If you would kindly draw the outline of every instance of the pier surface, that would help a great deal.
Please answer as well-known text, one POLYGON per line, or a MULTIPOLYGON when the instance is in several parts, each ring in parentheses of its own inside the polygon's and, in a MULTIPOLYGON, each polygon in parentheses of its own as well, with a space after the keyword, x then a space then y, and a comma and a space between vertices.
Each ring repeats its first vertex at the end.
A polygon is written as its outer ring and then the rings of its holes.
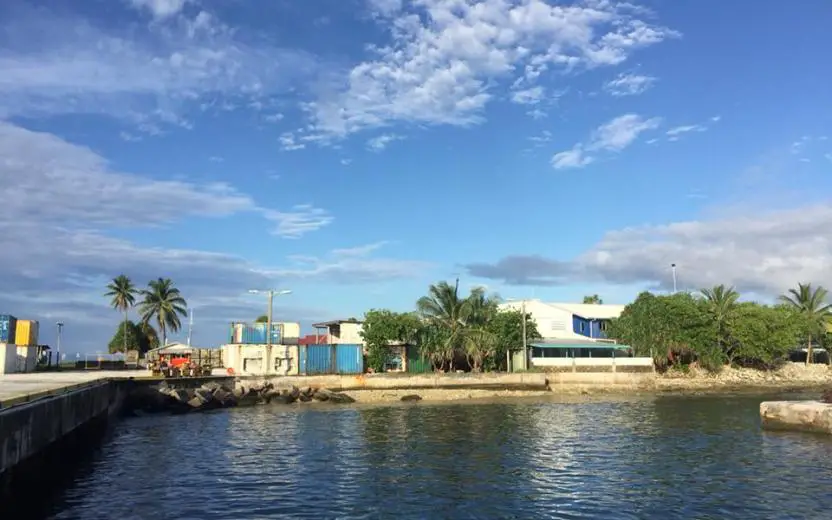
POLYGON ((0 409, 59 394, 70 392, 97 382, 113 379, 144 378, 150 374, 145 370, 127 370, 109 371, 95 370, 80 372, 41 372, 0 375, 0 409))

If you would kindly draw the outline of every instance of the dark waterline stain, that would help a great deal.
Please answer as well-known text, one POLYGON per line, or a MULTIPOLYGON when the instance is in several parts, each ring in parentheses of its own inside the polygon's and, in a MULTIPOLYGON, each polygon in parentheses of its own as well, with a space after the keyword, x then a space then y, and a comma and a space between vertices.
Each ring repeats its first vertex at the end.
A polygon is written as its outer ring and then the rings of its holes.
POLYGON ((308 518, 312 519, 439 518, 667 519, 828 518, 832 507, 832 437, 760 431, 759 402, 779 396, 739 395, 559 398, 468 404, 373 406, 318 408, 266 406, 190 415, 133 418, 120 423, 43 517, 62 519, 191 519, 308 518))

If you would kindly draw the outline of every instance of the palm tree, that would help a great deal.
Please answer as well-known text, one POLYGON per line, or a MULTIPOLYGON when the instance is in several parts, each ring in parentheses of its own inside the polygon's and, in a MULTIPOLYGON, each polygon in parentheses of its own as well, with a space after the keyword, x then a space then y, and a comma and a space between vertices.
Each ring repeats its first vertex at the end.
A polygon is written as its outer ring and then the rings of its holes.
POLYGON ((124 340, 123 351, 126 356, 127 349, 127 333, 128 311, 135 303, 135 297, 138 292, 128 276, 121 274, 113 279, 107 286, 108 292, 104 295, 111 298, 110 304, 113 308, 122 312, 124 317, 123 326, 124 331, 122 335, 124 340))
POLYGON ((140 292, 144 298, 139 307, 142 321, 147 324, 155 317, 160 332, 162 336, 162 347, 166 346, 167 330, 175 332, 181 328, 180 316, 185 317, 187 313, 187 303, 170 279, 159 278, 148 283, 148 288, 140 292))
POLYGON ((718 345, 721 351, 725 352, 725 329, 728 321, 736 308, 736 304, 740 295, 733 286, 729 287, 721 284, 709 289, 701 289, 701 293, 707 302, 710 311, 715 321, 717 330, 717 339, 718 345))
POLYGON ((142 343, 146 348, 146 350, 151 350, 157 348, 159 345, 159 338, 157 332, 149 322, 142 321, 138 324, 138 328, 143 340, 142 343))
POLYGON ((601 298, 598 294, 594 294, 590 296, 584 296, 583 300, 583 304, 603 304, 603 300, 601 298))
POLYGON ((417 309, 425 320, 443 330, 445 334, 437 335, 443 339, 441 344, 436 346, 440 351, 441 358, 449 362, 450 370, 454 371, 454 357, 457 347, 461 345, 465 321, 470 312, 470 302, 458 296, 458 279, 453 287, 445 281, 429 286, 428 296, 421 297, 417 302, 417 309))
POLYGON ((806 363, 811 363, 813 354, 812 349, 812 339, 815 334, 822 334, 828 321, 832 318, 832 305, 826 303, 828 292, 825 288, 819 286, 813 290, 810 283, 799 283, 797 288, 789 289, 788 293, 780 296, 780 300, 805 316, 813 326, 814 331, 810 331, 808 338, 807 358, 806 363))

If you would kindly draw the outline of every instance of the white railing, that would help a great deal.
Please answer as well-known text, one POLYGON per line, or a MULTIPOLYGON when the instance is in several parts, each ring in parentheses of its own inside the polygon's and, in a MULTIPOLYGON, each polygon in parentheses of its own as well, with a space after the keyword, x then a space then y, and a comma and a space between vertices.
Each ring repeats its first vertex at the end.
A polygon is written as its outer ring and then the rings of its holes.
POLYGON ((566 358, 532 357, 532 365, 540 367, 578 367, 597 366, 601 367, 624 366, 653 366, 653 359, 649 357, 629 357, 607 358, 566 358))

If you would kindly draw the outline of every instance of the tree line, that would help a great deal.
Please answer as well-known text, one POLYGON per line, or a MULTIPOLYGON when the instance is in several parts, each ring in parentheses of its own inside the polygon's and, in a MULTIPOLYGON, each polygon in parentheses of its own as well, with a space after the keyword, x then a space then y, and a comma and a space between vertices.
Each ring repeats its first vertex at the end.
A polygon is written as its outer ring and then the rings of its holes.
POLYGON ((167 331, 176 332, 181 329, 180 317, 187 317, 187 303, 170 278, 160 278, 149 281, 145 289, 138 289, 129 277, 123 274, 116 277, 108 284, 105 296, 110 298, 110 306, 123 313, 123 320, 109 344, 109 353, 126 352, 130 350, 137 350, 141 353, 160 346, 159 331, 161 334, 161 346, 167 345, 167 331), (129 310, 135 306, 138 308, 139 319, 138 324, 129 320, 129 310), (158 329, 154 328, 154 322, 158 329))
POLYGON ((813 348, 817 346, 832 346, 827 330, 832 314, 832 306, 827 303, 828 291, 822 287, 813 288, 810 284, 799 284, 797 288, 791 289, 773 305, 739 301, 740 295, 734 288, 723 285, 701 290, 698 294, 680 293, 669 295, 656 295, 644 291, 630 304, 626 306, 620 317, 611 321, 607 327, 607 335, 633 348, 637 356, 652 356, 658 368, 663 369, 696 363, 708 370, 717 371, 726 365, 755 367, 769 369, 786 359, 796 348, 807 347, 807 364, 813 361, 813 348))
POLYGON ((443 281, 430 286, 427 295, 417 299, 415 311, 399 313, 383 309, 374 309, 366 312, 361 333, 368 349, 367 366, 377 372, 382 372, 390 356, 390 344, 408 344, 416 346, 422 359, 429 360, 434 368, 451 371, 464 366, 474 371, 506 370, 506 353, 522 347, 523 341, 522 331, 524 317, 526 322, 526 340, 530 343, 540 338, 535 322, 527 312, 525 318, 520 311, 499 309, 500 298, 495 295, 487 295, 482 288, 473 288, 467 296, 460 296, 458 281, 453 285, 443 281))

